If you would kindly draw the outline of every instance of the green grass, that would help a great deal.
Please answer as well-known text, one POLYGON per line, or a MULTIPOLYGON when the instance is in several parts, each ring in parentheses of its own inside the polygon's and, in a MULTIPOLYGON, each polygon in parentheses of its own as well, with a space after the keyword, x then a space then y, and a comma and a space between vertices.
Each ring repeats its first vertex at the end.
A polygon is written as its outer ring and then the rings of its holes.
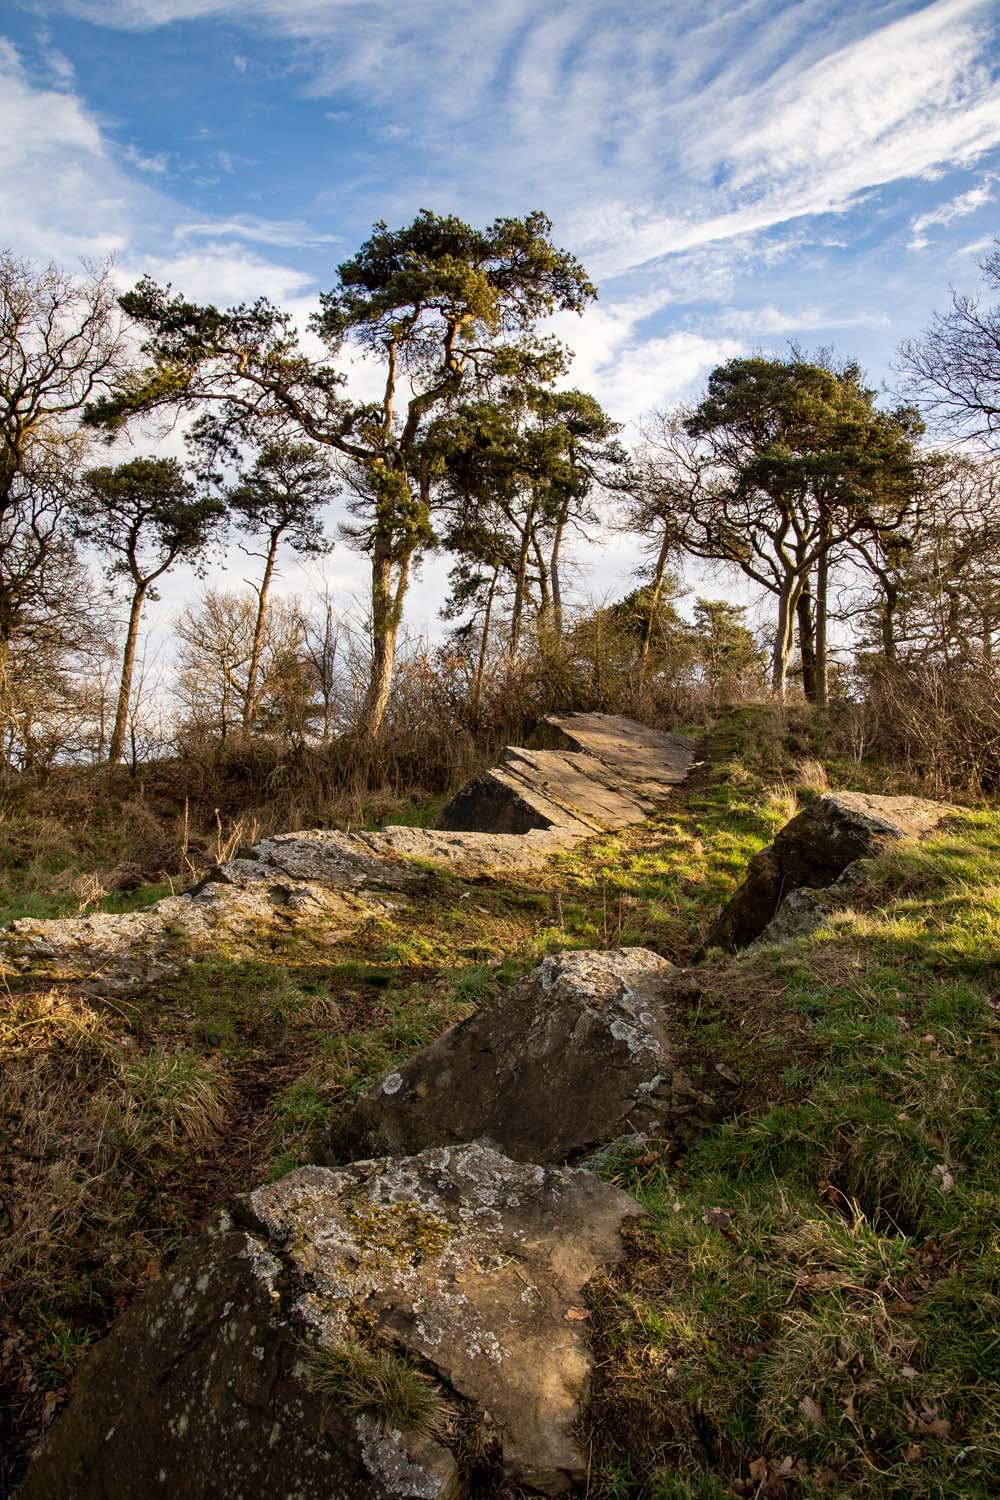
MULTIPOLYGON (((788 948, 699 965, 700 998, 675 1017, 689 1068, 706 1085, 725 1067, 731 1117, 683 1159, 671 1146, 622 1158, 611 1172, 649 1208, 624 1271, 592 1291, 597 1359, 590 1443, 592 1500, 720 1500, 725 1497, 985 1500, 1000 1493, 1000 1292, 997 1008, 1000 925, 1000 818, 969 811, 932 841, 873 862, 852 908, 835 913, 822 931, 788 948)), ((836 722, 750 707, 722 717, 705 752, 710 765, 651 822, 566 853, 529 881, 470 883, 446 877, 405 896, 335 949, 294 934, 252 957, 193 951, 183 973, 125 998, 21 984, 0 1025, 0 1111, 33 1121, 7 1191, 19 1227, 0 1271, 18 1290, 18 1414, 38 1409, 40 1391, 61 1392, 84 1351, 212 1205, 309 1159, 317 1130, 348 1115, 356 1093, 554 949, 638 944, 690 965, 716 912, 742 878, 747 862, 824 782, 894 790, 893 776, 823 751, 836 722)), ((52 839, 15 835, 0 860, 0 908, 61 915, 81 901, 68 884, 120 836, 110 826, 67 863, 52 839)), ((168 892, 149 887, 100 898, 124 911, 168 892)), ((394 822, 433 816, 430 805, 394 822)))
POLYGON ((710 1053, 749 1018, 754 1032, 724 1052, 742 1074, 742 1108, 679 1163, 666 1152, 652 1168, 620 1161, 614 1175, 650 1209, 629 1270, 594 1295, 602 1371, 593 1411, 595 1458, 592 1494, 620 1497, 671 1494, 672 1483, 722 1485, 719 1494, 792 1493, 806 1497, 955 1497, 983 1500, 1000 1493, 1000 1165, 1000 1028, 996 998, 1000 973, 1000 815, 964 813, 932 841, 898 849, 870 865, 864 909, 839 911, 822 931, 789 947, 708 964, 701 970, 703 1024, 688 1031, 694 1044, 710 1053))

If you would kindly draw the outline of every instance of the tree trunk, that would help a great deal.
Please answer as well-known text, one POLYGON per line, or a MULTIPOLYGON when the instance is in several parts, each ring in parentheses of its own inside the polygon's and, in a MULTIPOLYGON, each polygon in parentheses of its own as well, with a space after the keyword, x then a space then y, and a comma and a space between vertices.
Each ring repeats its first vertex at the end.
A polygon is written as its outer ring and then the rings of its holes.
POLYGON ((564 507, 559 516, 553 539, 550 556, 550 569, 552 608, 551 622, 555 637, 561 641, 563 633, 563 614, 560 573, 559 574, 561 548, 566 522, 566 511, 564 507))
POLYGON ((124 749, 139 627, 142 609, 147 588, 147 583, 136 584, 132 600, 124 650, 115 719, 109 749, 108 760, 110 765, 116 765, 121 761, 124 749))
POLYGON ((802 668, 803 690, 808 701, 812 702, 816 701, 816 640, 813 597, 807 579, 798 598, 796 606, 799 645, 802 668))
POLYGON ((519 555, 514 597, 512 607, 509 656, 512 664, 517 661, 519 650, 526 590, 527 565, 530 537, 530 527, 527 521, 521 535, 521 545, 519 555))
POLYGON ((365 733, 373 740, 380 735, 390 697, 394 668, 398 634, 412 553, 395 563, 399 570, 394 583, 393 574, 394 562, 390 551, 377 543, 372 555, 372 651, 369 684, 362 711, 365 733))
POLYGON ((657 613, 670 551, 671 534, 666 527, 659 551, 650 590, 648 606, 643 624, 640 658, 644 672, 650 654, 657 613))
POLYGON ((897 604, 897 594, 895 590, 887 591, 879 609, 880 631, 883 655, 886 663, 894 663, 897 655, 897 648, 895 628, 895 616, 897 604))
POLYGON ((829 661, 828 638, 829 598, 829 556, 825 549, 818 558, 815 621, 815 702, 824 707, 829 701, 829 661))
POLYGON ((258 602, 243 711, 243 727, 248 733, 252 730, 257 710, 255 696, 265 625, 268 596, 273 574, 280 534, 272 531, 262 579, 258 591, 258 602))
POLYGON ((785 702, 787 688, 787 672, 793 649, 795 616, 798 588, 794 575, 786 575, 778 596, 778 617, 772 653, 772 691, 780 701, 785 702))
POLYGON ((474 719, 478 720, 480 709, 482 690, 494 600, 499 576, 499 565, 494 570, 486 601, 479 653, 473 691, 472 711, 474 719))
POLYGON ((538 613, 538 628, 539 640, 548 643, 551 637, 552 619, 552 599, 548 566, 543 556, 537 536, 533 536, 533 547, 538 573, 539 600, 538 613))

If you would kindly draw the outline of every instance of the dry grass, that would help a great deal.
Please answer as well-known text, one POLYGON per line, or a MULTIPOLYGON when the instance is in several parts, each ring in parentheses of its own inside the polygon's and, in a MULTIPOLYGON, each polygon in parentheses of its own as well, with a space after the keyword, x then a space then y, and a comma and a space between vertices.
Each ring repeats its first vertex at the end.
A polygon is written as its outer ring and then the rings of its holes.
POLYGON ((447 1431, 454 1412, 436 1382, 410 1360, 384 1346, 369 1346, 354 1339, 325 1348, 309 1348, 306 1357, 307 1380, 312 1389, 321 1395, 344 1405, 353 1413, 371 1418, 384 1433, 394 1431, 442 1437, 447 1431))

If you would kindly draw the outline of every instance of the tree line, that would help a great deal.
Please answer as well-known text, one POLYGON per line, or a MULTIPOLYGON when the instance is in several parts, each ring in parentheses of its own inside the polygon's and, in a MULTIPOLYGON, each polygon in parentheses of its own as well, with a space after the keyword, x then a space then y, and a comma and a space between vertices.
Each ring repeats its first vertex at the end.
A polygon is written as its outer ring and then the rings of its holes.
MULTIPOLYGON (((452 649, 465 654, 471 713, 478 714, 487 670, 496 658, 514 670, 526 649, 556 658, 585 653, 603 670, 645 679, 693 671, 716 690, 764 684, 761 650, 738 606, 702 599, 689 623, 677 612, 678 570, 689 557, 742 579, 771 604, 766 688, 784 699, 792 676, 818 705, 847 688, 849 672, 915 661, 992 664, 1000 613, 1000 495, 993 455, 1000 423, 1000 311, 964 293, 900 354, 906 399, 886 405, 855 364, 830 354, 738 357, 712 371, 701 399, 650 415, 632 451, 593 394, 566 387, 571 352, 544 330, 551 313, 584 310, 597 292, 577 259, 555 245, 547 217, 500 218, 483 230, 426 211, 401 230, 381 224, 338 272, 304 335, 266 298, 225 310, 193 302, 147 279, 120 295, 106 266, 76 274, 0 259, 0 710, 5 764, 22 767, 75 748, 38 728, 53 711, 101 721, 92 753, 115 764, 126 752, 144 610, 167 571, 182 561, 203 572, 214 548, 235 531, 255 570, 246 593, 208 594, 177 620, 177 686, 193 720, 224 734, 293 726, 298 735, 329 735, 346 727, 334 687, 348 653, 357 697, 345 719, 353 731, 377 742, 389 710, 407 593, 421 555, 442 547, 453 561, 441 614, 452 623, 452 649), (368 557, 370 578, 365 640, 344 634, 337 603, 326 596, 308 611, 272 596, 281 548, 318 560, 335 544, 324 523, 333 499, 342 503, 341 537, 368 557), (619 527, 639 535, 648 561, 628 598, 585 615, 571 608, 566 564, 574 542, 619 527), (185 461, 153 451, 110 464, 103 446, 124 435, 142 447, 181 422, 185 461), (381 373, 377 400, 352 394, 348 363, 359 348, 381 373), (86 563, 95 555, 127 616, 121 633, 86 563)), ((1000 287, 998 255, 983 265, 989 286, 1000 287)))

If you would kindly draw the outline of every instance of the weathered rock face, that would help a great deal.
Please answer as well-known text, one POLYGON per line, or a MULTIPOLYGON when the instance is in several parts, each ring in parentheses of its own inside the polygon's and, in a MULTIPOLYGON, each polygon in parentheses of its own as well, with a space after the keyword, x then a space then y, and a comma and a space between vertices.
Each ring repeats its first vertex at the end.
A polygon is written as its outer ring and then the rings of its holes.
POLYGON ((545 718, 533 738, 539 748, 576 751, 586 753, 623 778, 639 793, 654 799, 662 798, 686 776, 691 766, 694 750, 692 742, 687 736, 656 730, 624 717, 597 713, 578 713, 564 716, 550 715, 545 718))
MULTIPOLYGON (((162 900, 147 910, 130 913, 98 913, 81 917, 49 920, 27 919, 16 920, 2 937, 3 961, 17 971, 74 980, 98 973, 105 992, 121 992, 179 970, 197 952, 214 943, 225 942, 229 951, 256 951, 291 931, 304 930, 321 945, 334 944, 384 908, 384 903, 360 887, 376 882, 358 879, 354 870, 346 869, 341 880, 327 861, 322 879, 294 875, 251 852, 214 868, 202 885, 187 893, 162 900)), ((395 890, 399 883, 398 866, 388 866, 385 886, 395 890)), ((293 845, 301 852, 309 836, 298 836, 293 845)))
POLYGON ((773 929, 768 940, 778 941, 811 929, 822 920, 828 906, 804 894, 829 888, 856 860, 872 857, 898 839, 919 838, 937 827, 950 811, 946 805, 916 798, 880 796, 844 791, 818 799, 784 826, 773 842, 750 861, 747 878, 711 928, 705 944, 731 950, 742 948, 761 937, 792 892, 804 891, 794 903, 786 921, 773 929))
POLYGON ((350 1118, 329 1144, 334 1156, 417 1151, 431 1145, 488 1138, 507 1154, 522 1161, 565 1162, 625 1134, 652 1133, 688 1138, 702 1126, 710 1112, 709 1101, 693 1087, 678 1064, 663 1001, 666 987, 687 982, 671 964, 642 948, 604 952, 561 952, 546 958, 536 970, 376 1084, 358 1100, 350 1118))
POLYGON ((174 1266, 132 1307, 81 1370, 70 1405, 47 1436, 20 1494, 24 1500, 138 1500, 249 1500, 260 1495, 302 1500, 385 1500, 392 1496, 446 1500, 466 1493, 460 1452, 470 1452, 469 1423, 478 1428, 479 1447, 499 1473, 544 1494, 560 1493, 587 1471, 576 1428, 590 1369, 582 1294, 589 1279, 620 1257, 622 1225, 640 1210, 627 1196, 588 1172, 519 1164, 476 1142, 396 1161, 362 1162, 339 1171, 307 1166, 254 1193, 248 1203, 250 1228, 225 1225, 191 1242, 174 1266), (320 1397, 310 1387, 308 1349, 330 1349, 359 1337, 378 1340, 420 1361, 464 1412, 464 1444, 446 1426, 432 1436, 386 1431, 349 1401, 320 1397))
POLYGON ((480 830, 500 834, 525 834, 532 830, 551 830, 576 838, 638 822, 649 815, 658 800, 685 777, 693 757, 693 743, 682 736, 654 731, 626 718, 595 713, 547 718, 539 735, 549 749, 508 748, 501 766, 480 775, 454 798, 440 815, 440 828, 452 831, 480 830))
POLYGON ((595 833, 642 820, 688 770, 693 748, 684 737, 657 733, 629 720, 602 715, 577 715, 545 721, 544 735, 565 748, 558 750, 508 749, 504 766, 477 779, 454 800, 441 830, 395 827, 373 832, 305 831, 266 838, 212 869, 200 887, 139 912, 50 920, 21 919, 0 935, 0 955, 11 970, 76 981, 98 974, 105 993, 124 992, 180 970, 192 955, 223 941, 230 952, 255 953, 293 929, 323 947, 335 944, 384 908, 387 900, 428 880, 427 864, 470 879, 539 869, 550 856, 595 833))
POLYGON ((521 834, 466 832, 396 826, 358 835, 370 848, 387 856, 427 862, 460 877, 476 878, 481 876, 520 873, 541 868, 552 855, 572 846, 577 837, 556 829, 534 830, 521 834))

